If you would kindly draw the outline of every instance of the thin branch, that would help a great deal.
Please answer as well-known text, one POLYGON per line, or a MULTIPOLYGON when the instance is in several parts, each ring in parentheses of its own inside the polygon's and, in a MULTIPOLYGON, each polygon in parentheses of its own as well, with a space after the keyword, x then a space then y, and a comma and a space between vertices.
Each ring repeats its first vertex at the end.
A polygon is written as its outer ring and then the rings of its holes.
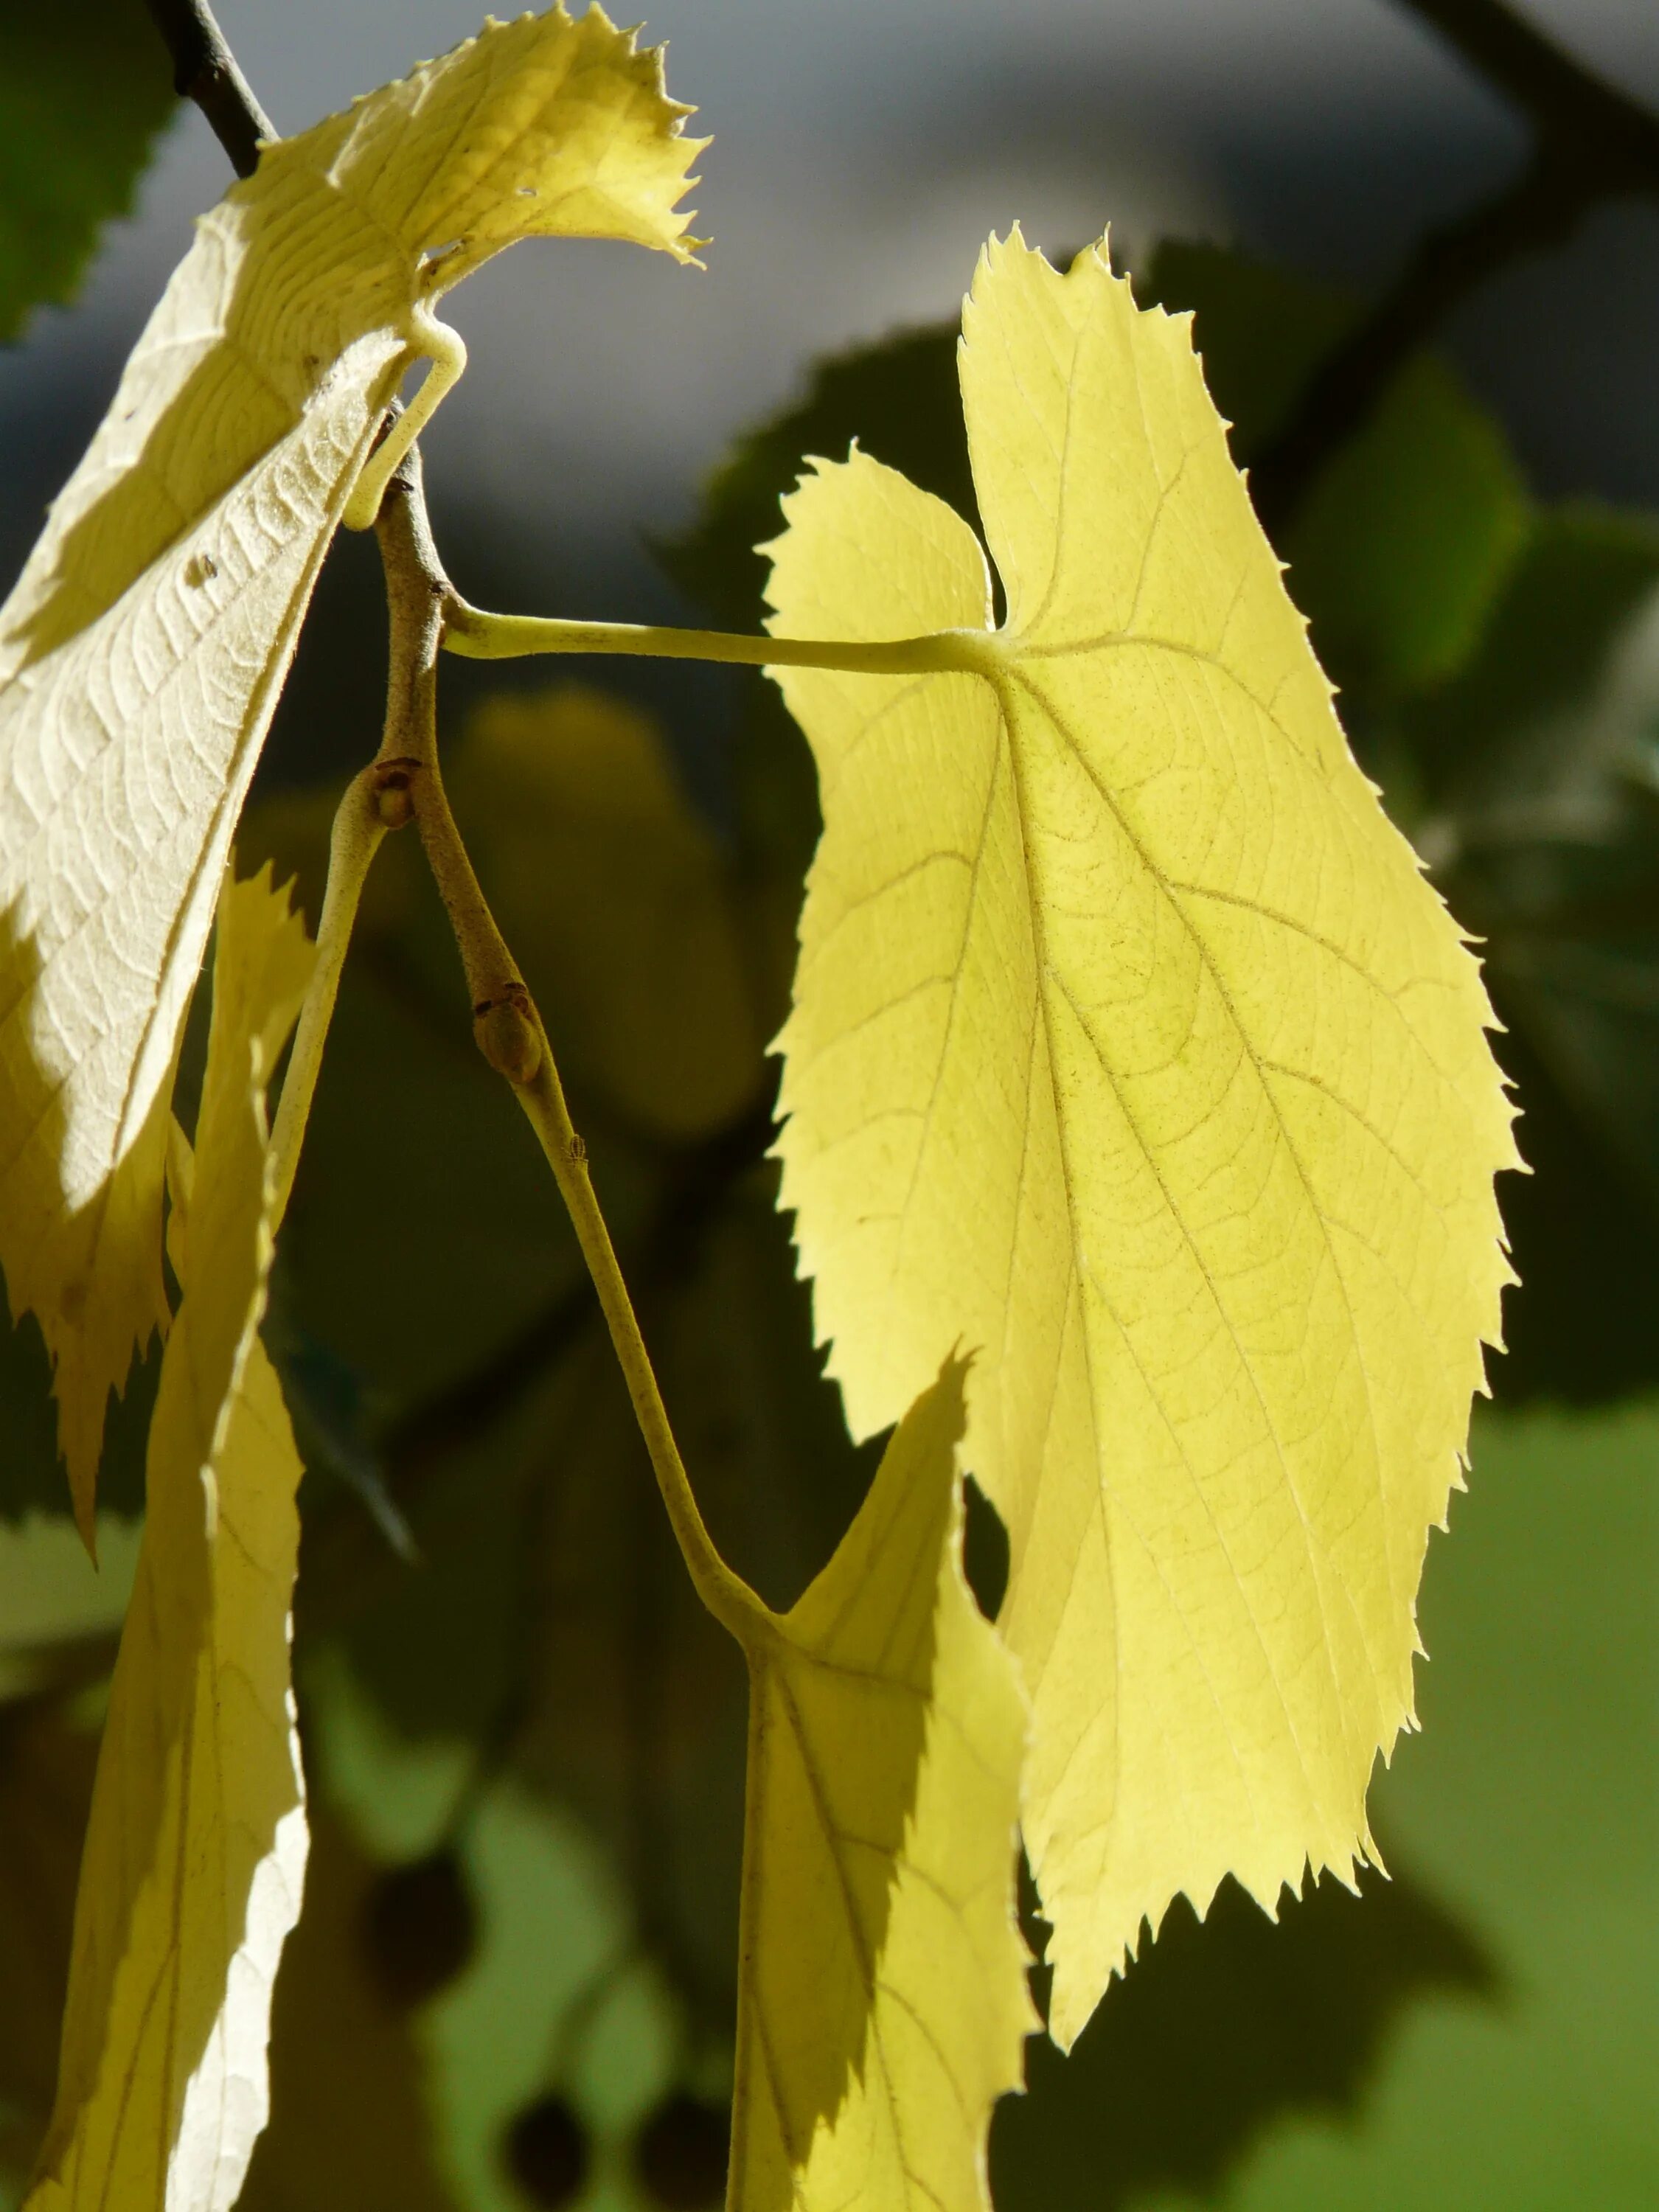
MULTIPOLYGON (((400 1505, 434 1462, 474 1438, 483 1426, 511 1410, 558 1362, 599 1315, 592 1281, 585 1275, 552 1297, 527 1324, 477 1368, 408 1407, 388 1428, 379 1446, 400 1505)), ((630 1273, 655 1286, 691 1267, 708 1230, 736 1184, 762 1164, 775 1132, 774 1088, 748 1112, 676 1157, 667 1172, 666 1187, 638 1236, 630 1255, 630 1273)))
POLYGON ((1590 202, 1576 192, 1572 177, 1540 155, 1504 193, 1421 239, 1397 278, 1312 374, 1288 423, 1260 450, 1249 470, 1253 500, 1264 529, 1282 549, 1283 535, 1327 465, 1370 421, 1404 365, 1450 313, 1504 266, 1569 236, 1590 202))
POLYGON ((1446 317, 1504 266, 1565 240, 1593 207, 1609 198, 1659 192, 1659 118, 1580 64, 1572 56, 1498 0, 1399 0, 1447 40, 1469 66, 1524 113, 1534 129, 1534 149, 1519 175, 1498 195, 1421 239, 1393 283, 1309 380, 1292 418, 1258 455, 1251 472, 1255 506, 1270 535, 1279 538, 1329 459, 1370 420, 1400 369, 1446 317))
POLYGON ((257 167, 260 145, 278 135, 246 82, 205 0, 145 0, 173 63, 175 91, 195 103, 209 122, 240 178, 250 177, 257 167))
POLYGON ((1540 140, 1579 142, 1584 160, 1604 175, 1626 174, 1630 190, 1659 190, 1659 118, 1583 64, 1574 55, 1501 0, 1397 0, 1444 39, 1475 75, 1525 112, 1540 140))
POLYGON ((1002 665, 1002 641, 993 630, 959 629, 883 641, 802 639, 621 623, 585 623, 560 618, 501 615, 476 609, 452 592, 446 607, 444 649, 460 657, 492 659, 540 654, 625 655, 757 666, 801 666, 862 674, 974 672, 994 680, 1002 665))
POLYGON ((388 484, 376 522, 392 617, 393 696, 404 702, 397 726, 390 708, 380 771, 398 777, 453 924, 472 1005, 475 1038, 488 1061, 508 1081, 542 1145, 577 1235, 672 1526, 695 1587, 709 1611, 746 1644, 769 1616, 760 1600, 721 1559, 701 1516, 589 1172, 586 1147, 574 1129, 545 1030, 479 886, 444 791, 436 743, 435 672, 447 610, 457 603, 437 556, 426 517, 417 449, 412 447, 388 484))

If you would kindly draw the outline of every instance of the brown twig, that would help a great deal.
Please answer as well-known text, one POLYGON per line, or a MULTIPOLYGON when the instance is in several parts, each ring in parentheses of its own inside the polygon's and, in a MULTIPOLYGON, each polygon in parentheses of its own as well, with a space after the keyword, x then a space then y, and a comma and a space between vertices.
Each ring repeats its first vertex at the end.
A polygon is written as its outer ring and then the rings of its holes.
POLYGON ((257 167, 261 143, 278 135, 248 86, 205 0, 146 0, 148 9, 173 61, 175 90, 200 108, 240 178, 251 176, 257 167))
MULTIPOLYGON (((588 1172, 586 1149, 574 1130, 544 1029, 480 889, 445 793, 436 745, 436 670, 447 612, 461 605, 443 572, 427 519, 418 448, 411 445, 387 483, 375 521, 386 580, 390 627, 390 666, 386 717, 380 751, 343 801, 342 816, 366 865, 380 831, 414 820, 455 933, 471 1000, 475 1037, 487 1061, 508 1080, 542 1144, 570 1213, 677 1537, 700 1595, 734 1632, 764 1616, 758 1601, 719 1557, 701 1519, 588 1172)), ((174 62, 176 84, 202 108, 240 175, 252 174, 262 141, 274 135, 204 0, 147 0, 174 62)), ((297 1150, 297 1126, 287 1148, 289 1181, 297 1150)), ((301 1123, 309 1091, 292 1118, 301 1123)))
POLYGON ((726 1566, 709 1538, 678 1450, 611 1236, 592 1186, 585 1145, 576 1133, 544 1029, 483 894, 445 794, 436 741, 434 683, 446 616, 454 599, 428 526, 417 451, 412 447, 388 483, 376 520, 392 619, 392 671, 385 739, 373 770, 399 819, 414 818, 456 939, 471 1002, 475 1039, 488 1062, 508 1081, 543 1148, 572 1221, 670 1519, 692 1581, 710 1612, 743 1641, 768 1615, 752 1590, 726 1566))
POLYGON ((1634 190, 1659 189, 1659 118, 1599 76, 1502 0, 1399 0, 1446 40, 1476 74, 1527 114, 1540 140, 1576 141, 1586 162, 1610 176, 1623 173, 1634 190))
POLYGON ((1532 127, 1534 149, 1518 176, 1495 197, 1421 238, 1394 283, 1314 373, 1290 422, 1258 456, 1251 471, 1255 503, 1269 535, 1280 535, 1329 459, 1368 422, 1403 364, 1452 311, 1504 266, 1565 240, 1593 207, 1612 198, 1659 193, 1659 118, 1583 67, 1574 57, 1498 0, 1399 0, 1448 40, 1470 68, 1523 112, 1532 127))

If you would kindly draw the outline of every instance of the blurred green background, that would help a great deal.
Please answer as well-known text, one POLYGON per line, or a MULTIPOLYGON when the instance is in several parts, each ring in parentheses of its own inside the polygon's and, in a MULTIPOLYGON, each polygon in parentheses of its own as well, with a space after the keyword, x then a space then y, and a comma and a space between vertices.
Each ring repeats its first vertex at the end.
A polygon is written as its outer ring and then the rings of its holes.
MULTIPOLYGON (((949 312, 985 228, 1016 216, 1057 257, 1106 227, 1143 300, 1194 310, 1197 341, 1365 766, 1486 961, 1533 1174, 1503 1194, 1519 1273, 1468 1480, 1426 1569, 1422 1723, 1376 1786, 1374 1821, 1393 1879, 1285 1899, 1276 1923, 1225 1889, 1203 1925, 1177 1907, 1066 2061, 1034 2045, 1030 2094, 999 2112, 991 2164, 1000 2212, 1215 2204, 1274 2212, 1650 2206, 1659 2184, 1659 528, 1658 179, 1549 64, 1529 123, 1492 24, 1540 24, 1623 98, 1659 105, 1659 23, 1645 10, 1582 4, 1510 19, 1483 0, 1057 1, 1018 12, 966 0, 819 9, 679 0, 672 82, 714 128, 702 224, 720 240, 706 288, 580 249, 520 257, 459 302, 475 368, 427 441, 440 538, 465 589, 496 605, 754 628, 777 503, 803 455, 862 444, 972 515, 949 312), (1369 393, 1344 419, 1329 365, 1346 359, 1369 393), (1534 143, 1553 149, 1537 198, 1515 195, 1534 143)), ((393 840, 370 882, 266 1325, 307 1462, 296 1665, 315 1818, 307 1908, 278 1985, 272 2118, 243 2201, 266 2212, 508 2212, 564 2204, 691 2212, 720 2200, 730 2066, 743 1747, 742 1668, 684 1583, 552 1188, 509 1099, 472 1050, 456 957, 414 854, 393 840)), ((616 669, 444 676, 454 805, 559 1050, 670 1407, 718 1541, 769 1599, 791 1599, 830 1551, 871 1474, 821 1374, 769 1164, 772 1036, 787 1001, 799 884, 817 827, 805 750, 762 678, 616 669)), ((194 113, 179 113, 139 0, 0 15, 0 557, 12 573, 223 161, 194 113)), ((0 1340, 0 2196, 13 2202, 44 2124, 100 1704, 134 1557, 151 1365, 112 1419, 96 1577, 68 1525, 33 1322, 0 1340)), ((240 842, 317 898, 337 788, 373 748, 382 665, 371 550, 338 549, 240 842)), ((289 128, 475 26, 462 0, 227 0, 221 15, 258 89, 289 128)), ((975 1588, 995 1604, 1000 1532, 985 1508, 969 1523, 975 1588)))

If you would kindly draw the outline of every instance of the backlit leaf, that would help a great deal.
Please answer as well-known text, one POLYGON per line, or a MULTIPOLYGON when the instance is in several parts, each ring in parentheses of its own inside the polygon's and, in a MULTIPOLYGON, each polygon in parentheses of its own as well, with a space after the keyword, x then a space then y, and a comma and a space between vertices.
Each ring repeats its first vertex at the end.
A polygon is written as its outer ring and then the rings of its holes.
POLYGON ((228 885, 219 909, 214 1019, 186 1218, 173 1244, 184 1293, 167 1348, 151 1437, 143 1543, 110 1698, 82 1870, 56 2106, 28 2212, 120 2206, 123 2212, 223 2212, 234 2200, 266 2111, 265 2045, 276 1959, 299 1909, 307 1834, 289 1673, 289 1608, 298 1535, 295 1494, 301 1472, 277 1381, 257 1336, 271 1250, 264 1086, 297 1010, 313 960, 302 927, 264 877, 228 885))
POLYGON ((1021 2083, 1024 2038, 1035 2026, 1013 1907, 1013 1833, 1027 1721, 1007 1656, 975 1606, 960 1571, 961 1511, 955 1452, 963 1423, 963 1367, 952 1363, 903 1420, 857 1518, 829 1565, 787 1616, 763 1615, 745 1640, 750 1674, 750 1771, 731 2187, 732 2212, 811 2212, 854 2204, 967 2212, 988 2206, 984 2140, 995 2098, 1021 2083))
POLYGON ((267 148, 258 172, 205 217, 125 369, 114 401, 0 617, 0 1250, 14 1314, 37 1312, 57 1366, 61 1441, 83 1525, 88 1525, 106 1394, 125 1375, 133 1347, 166 1322, 158 1223, 170 1074, 234 828, 321 560, 392 395, 413 362, 445 344, 430 306, 489 255, 521 236, 581 234, 631 240, 689 258, 678 200, 697 143, 684 137, 654 52, 639 53, 596 7, 575 23, 562 10, 500 25, 302 135, 267 148))
POLYGON ((1202 1908, 1230 1869, 1268 1907, 1308 1863, 1348 1876, 1367 1846, 1364 1798, 1375 1757, 1411 1718, 1414 1595, 1429 1527, 1443 1518, 1506 1275, 1492 1179, 1514 1156, 1477 966, 1348 754, 1324 683, 1232 463, 1182 321, 1140 312, 1095 252, 1060 276, 1018 238, 988 249, 965 313, 962 374, 975 483, 1010 612, 994 634, 984 556, 958 518, 870 459, 820 468, 789 501, 771 586, 780 634, 879 638, 961 628, 964 673, 878 678, 789 671, 780 680, 817 753, 826 825, 803 914, 796 1009, 784 1032, 784 1194, 855 1435, 894 1419, 955 1343, 977 1348, 965 1458, 1009 1525, 1012 1570, 1002 1622, 1035 1704, 1024 1826, 1054 1941, 1054 2033, 1069 2044, 1140 1931, 1182 1889, 1202 1908))

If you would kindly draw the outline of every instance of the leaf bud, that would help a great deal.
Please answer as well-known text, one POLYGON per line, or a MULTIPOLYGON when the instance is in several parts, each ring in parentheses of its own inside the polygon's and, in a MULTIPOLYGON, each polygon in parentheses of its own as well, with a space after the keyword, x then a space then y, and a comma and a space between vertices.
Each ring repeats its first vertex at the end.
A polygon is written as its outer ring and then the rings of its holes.
POLYGON ((541 1060, 541 1043, 528 996, 521 983, 509 983, 501 998, 482 1001, 473 1011, 474 1038, 488 1063, 514 1085, 526 1085, 534 1078, 541 1060))
POLYGON ((374 771, 374 803, 379 819, 388 830, 402 828, 411 819, 415 810, 411 785, 421 763, 411 758, 393 758, 377 763, 374 771))

